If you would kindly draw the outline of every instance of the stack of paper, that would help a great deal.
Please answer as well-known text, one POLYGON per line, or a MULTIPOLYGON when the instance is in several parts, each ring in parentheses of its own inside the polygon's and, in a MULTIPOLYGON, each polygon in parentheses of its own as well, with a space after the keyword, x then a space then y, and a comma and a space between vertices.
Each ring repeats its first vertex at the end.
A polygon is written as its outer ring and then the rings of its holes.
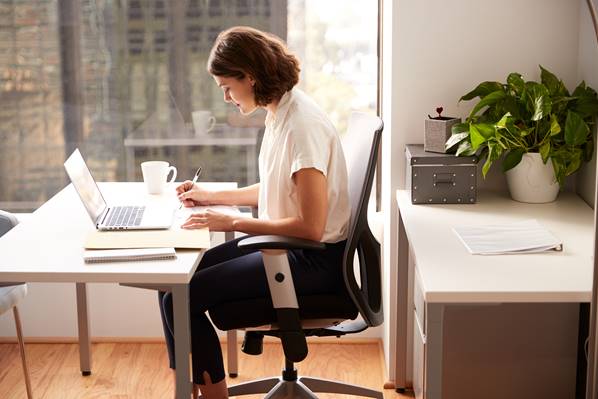
POLYGON ((554 250, 558 251, 562 250, 562 241, 537 222, 537 220, 532 219, 519 222, 495 225, 471 226, 462 226, 452 228, 471 254, 476 254, 487 255, 533 253, 554 250))
POLYGON ((88 250, 84 252, 84 261, 87 263, 110 262, 129 261, 152 260, 176 259, 176 253, 174 248, 141 248, 139 249, 119 249, 97 250, 88 250))

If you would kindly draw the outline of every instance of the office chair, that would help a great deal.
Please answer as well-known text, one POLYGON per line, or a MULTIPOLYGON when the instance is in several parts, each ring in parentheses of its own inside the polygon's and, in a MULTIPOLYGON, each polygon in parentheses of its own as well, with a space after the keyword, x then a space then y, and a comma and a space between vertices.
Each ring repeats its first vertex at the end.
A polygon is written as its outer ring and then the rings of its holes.
MULTIPOLYGON (((33 399, 28 369, 26 361, 24 344, 20 319, 17 303, 27 295, 27 286, 24 284, 5 286, 0 282, 0 315, 12 309, 16 327, 17 336, 25 379, 27 395, 28 399, 33 399)), ((0 237, 19 223, 16 217, 7 212, 0 210, 0 237)))
POLYGON ((240 241, 239 248, 262 251, 271 298, 264 298, 225 303, 208 311, 212 320, 220 330, 246 329, 242 350, 249 354, 261 354, 263 335, 280 337, 285 357, 285 367, 280 378, 270 378, 239 384, 229 388, 229 396, 268 393, 266 398, 318 398, 313 392, 324 392, 382 398, 382 392, 334 381, 302 377, 298 378, 294 363, 302 361, 308 354, 306 336, 339 336, 360 332, 369 327, 379 325, 383 322, 380 256, 380 246, 370 231, 367 220, 367 209, 383 126, 382 121, 378 117, 356 112, 351 116, 346 138, 352 143, 350 151, 345 151, 348 171, 351 216, 343 262, 343 274, 347 295, 324 295, 296 296, 286 250, 292 249, 323 250, 324 243, 282 236, 253 236, 240 241), (358 255, 359 263, 357 279, 353 263, 356 250, 358 255), (358 313, 363 320, 356 320, 358 313))

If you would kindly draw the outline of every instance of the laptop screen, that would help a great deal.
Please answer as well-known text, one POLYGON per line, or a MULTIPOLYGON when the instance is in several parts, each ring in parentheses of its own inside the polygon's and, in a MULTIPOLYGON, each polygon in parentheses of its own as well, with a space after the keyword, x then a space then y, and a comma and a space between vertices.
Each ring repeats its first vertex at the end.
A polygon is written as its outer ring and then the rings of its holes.
POLYGON ((64 163, 66 171, 75 189, 78 193, 93 222, 96 223, 99 216, 103 213, 107 206, 105 201, 83 158, 78 149, 75 150, 64 163))

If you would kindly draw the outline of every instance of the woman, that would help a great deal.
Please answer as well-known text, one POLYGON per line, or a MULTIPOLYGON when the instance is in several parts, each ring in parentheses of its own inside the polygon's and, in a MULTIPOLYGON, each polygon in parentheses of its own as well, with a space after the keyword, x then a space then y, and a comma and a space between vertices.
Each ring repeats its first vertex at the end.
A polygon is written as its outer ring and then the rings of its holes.
MULTIPOLYGON (((298 82, 300 69, 298 59, 288 51, 282 41, 273 35, 246 27, 236 27, 220 33, 209 56, 207 69, 223 92, 225 102, 233 103, 244 116, 259 108, 267 109, 266 127, 259 157, 260 183, 230 191, 209 191, 187 180, 177 188, 179 198, 185 206, 226 204, 231 205, 258 206, 259 219, 239 218, 209 210, 191 215, 182 227, 190 229, 208 227, 212 231, 238 231, 255 235, 263 234, 291 236, 327 243, 324 251, 289 251, 289 258, 297 295, 345 292, 342 275, 342 260, 350 214, 345 160, 337 132, 322 110, 305 94, 294 87, 298 82)), ((207 398, 226 398, 227 392, 221 349, 216 332, 205 312, 220 303, 249 298, 270 297, 261 252, 241 253, 237 247, 237 239, 206 251, 190 284, 190 300, 194 397, 199 391, 207 398)), ((172 327, 172 300, 170 294, 160 293, 160 306, 171 366, 174 370, 174 353, 172 327)))

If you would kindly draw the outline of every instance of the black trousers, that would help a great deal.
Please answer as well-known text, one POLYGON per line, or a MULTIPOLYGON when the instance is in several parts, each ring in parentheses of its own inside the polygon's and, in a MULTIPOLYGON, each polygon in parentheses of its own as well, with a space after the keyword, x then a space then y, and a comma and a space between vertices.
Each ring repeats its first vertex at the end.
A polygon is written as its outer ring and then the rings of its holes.
MULTIPOLYGON (((190 283, 190 313, 193 383, 204 384, 203 372, 207 372, 213 383, 223 380, 225 375, 221 347, 216 331, 205 312, 218 304, 246 299, 266 298, 270 296, 261 253, 257 251, 252 253, 242 252, 237 248, 237 242, 241 239, 235 239, 206 251, 190 283)), ((346 240, 328 245, 324 251, 294 250, 287 252, 297 296, 345 292, 342 271, 342 261, 346 240)), ((170 368, 175 369, 172 297, 170 293, 159 292, 159 303, 169 357, 170 368)))

